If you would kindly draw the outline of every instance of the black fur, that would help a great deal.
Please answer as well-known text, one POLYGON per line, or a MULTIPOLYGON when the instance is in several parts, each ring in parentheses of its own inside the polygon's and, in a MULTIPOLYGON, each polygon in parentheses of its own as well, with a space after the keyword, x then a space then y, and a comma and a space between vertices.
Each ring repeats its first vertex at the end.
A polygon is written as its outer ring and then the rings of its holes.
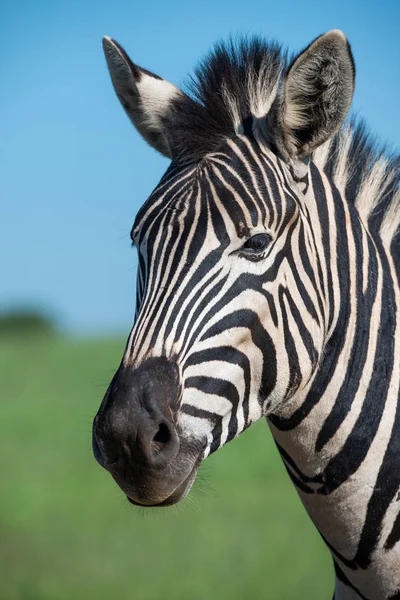
POLYGON ((194 77, 190 79, 186 87, 187 96, 179 99, 175 102, 166 120, 166 126, 172 121, 171 131, 168 136, 172 141, 171 146, 178 150, 178 154, 200 160, 208 153, 217 151, 226 138, 231 137, 235 134, 235 125, 227 99, 228 96, 232 98, 242 123, 252 117, 248 81, 250 74, 254 74, 254 81, 258 81, 268 98, 287 65, 286 57, 278 44, 268 42, 259 37, 249 39, 243 38, 236 41, 232 39, 217 44, 213 50, 196 68, 194 77))

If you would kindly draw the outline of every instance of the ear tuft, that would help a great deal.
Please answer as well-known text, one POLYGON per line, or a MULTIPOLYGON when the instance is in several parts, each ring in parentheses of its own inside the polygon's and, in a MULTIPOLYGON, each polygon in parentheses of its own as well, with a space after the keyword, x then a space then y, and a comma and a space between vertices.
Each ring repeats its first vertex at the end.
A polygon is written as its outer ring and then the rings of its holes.
POLYGON ((350 46, 344 34, 339 30, 333 30, 316 39, 293 61, 287 73, 284 84, 283 102, 278 120, 280 121, 281 135, 288 156, 301 158, 306 156, 335 133, 344 121, 352 100, 354 89, 355 68, 350 46))

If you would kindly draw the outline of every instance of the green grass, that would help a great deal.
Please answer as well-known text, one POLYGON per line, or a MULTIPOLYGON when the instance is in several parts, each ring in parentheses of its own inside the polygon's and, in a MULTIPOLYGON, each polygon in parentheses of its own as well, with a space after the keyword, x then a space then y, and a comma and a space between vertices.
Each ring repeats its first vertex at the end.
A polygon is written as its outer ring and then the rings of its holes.
POLYGON ((124 344, 121 340, 80 343, 57 339, 26 343, 8 342, 0 345, 0 376, 1 380, 0 429, 1 482, 0 491, 0 600, 215 600, 256 599, 287 600, 332 598, 333 574, 328 554, 307 516, 283 468, 265 422, 259 423, 206 461, 191 496, 177 507, 161 510, 138 509, 129 505, 108 474, 95 463, 91 453, 91 421, 113 372, 122 355, 124 344))

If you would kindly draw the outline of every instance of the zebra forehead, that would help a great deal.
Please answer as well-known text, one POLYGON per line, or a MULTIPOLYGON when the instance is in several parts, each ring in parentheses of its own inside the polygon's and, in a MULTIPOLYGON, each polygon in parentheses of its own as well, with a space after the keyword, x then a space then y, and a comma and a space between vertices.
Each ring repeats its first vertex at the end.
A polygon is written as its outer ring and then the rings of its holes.
POLYGON ((168 223, 180 223, 180 234, 184 235, 185 223, 189 229, 194 218, 206 227, 209 219, 220 221, 224 214, 236 229, 237 236, 241 238, 250 235, 251 230, 260 225, 268 225, 272 217, 287 211, 293 212, 293 199, 287 196, 283 191, 279 192, 277 188, 283 186, 282 171, 278 169, 270 152, 264 149, 257 160, 253 160, 255 153, 260 150, 256 142, 248 140, 242 135, 238 135, 234 140, 228 140, 218 153, 211 154, 199 164, 177 167, 172 164, 159 184, 137 214, 131 233, 132 241, 139 242, 153 229, 153 234, 168 223))

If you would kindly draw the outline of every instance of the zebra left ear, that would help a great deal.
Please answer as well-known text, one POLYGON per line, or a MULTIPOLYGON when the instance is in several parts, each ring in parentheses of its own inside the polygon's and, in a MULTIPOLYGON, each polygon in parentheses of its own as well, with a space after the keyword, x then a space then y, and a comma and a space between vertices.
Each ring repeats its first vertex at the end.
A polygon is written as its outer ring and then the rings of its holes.
POLYGON ((174 151, 174 124, 171 112, 174 103, 178 103, 187 97, 183 92, 167 81, 133 63, 122 47, 114 40, 108 37, 103 37, 103 47, 112 82, 116 93, 126 113, 138 131, 149 144, 166 157, 172 158, 174 151))
POLYGON ((316 39, 293 61, 285 77, 282 102, 277 117, 280 136, 286 152, 292 158, 304 158, 333 135, 343 123, 350 106, 354 91, 355 68, 350 46, 344 34, 338 30, 333 30, 316 39))

